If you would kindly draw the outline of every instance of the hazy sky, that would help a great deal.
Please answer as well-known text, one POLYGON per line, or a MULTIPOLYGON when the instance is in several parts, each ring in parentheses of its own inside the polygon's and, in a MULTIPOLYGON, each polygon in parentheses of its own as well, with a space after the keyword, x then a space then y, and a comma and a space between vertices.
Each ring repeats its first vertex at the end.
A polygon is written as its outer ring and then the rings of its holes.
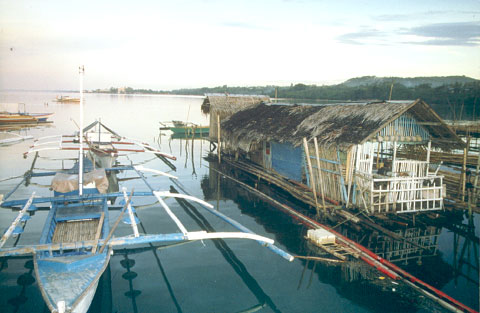
POLYGON ((393 0, 364 1, 360 0, 335 0, 313 1, 304 0, 204 1, 161 0, 97 1, 0 0, 0 89, 78 89, 78 65, 85 65, 85 89, 127 86, 135 88, 167 89, 224 85, 247 86, 272 84, 287 85, 291 83, 324 84, 339 83, 349 78, 367 75, 404 77, 462 75, 480 78, 480 0, 393 0))

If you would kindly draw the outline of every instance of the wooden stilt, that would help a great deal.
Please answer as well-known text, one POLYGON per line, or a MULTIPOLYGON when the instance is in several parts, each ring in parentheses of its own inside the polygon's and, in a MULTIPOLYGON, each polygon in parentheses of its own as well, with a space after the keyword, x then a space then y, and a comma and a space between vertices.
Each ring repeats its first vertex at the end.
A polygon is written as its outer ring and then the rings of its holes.
POLYGON ((316 187, 314 175, 311 163, 307 140, 306 138, 303 138, 304 147, 309 171, 311 186, 313 193, 317 213, 317 217, 319 214, 319 210, 316 192, 316 187))
POLYGON ((317 166, 318 176, 320 188, 322 199, 322 204, 324 212, 326 212, 325 197, 325 185, 324 187, 325 182, 322 174, 320 162, 319 152, 317 139, 315 136, 314 141, 315 152, 317 161, 317 166))

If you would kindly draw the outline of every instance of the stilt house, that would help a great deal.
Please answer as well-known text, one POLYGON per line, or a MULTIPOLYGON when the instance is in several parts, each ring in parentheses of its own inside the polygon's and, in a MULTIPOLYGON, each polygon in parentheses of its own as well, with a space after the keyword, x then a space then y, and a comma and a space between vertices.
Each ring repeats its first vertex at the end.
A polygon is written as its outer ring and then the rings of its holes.
POLYGON ((442 209, 445 192, 442 176, 437 175, 440 164, 430 164, 430 149, 459 149, 464 147, 464 143, 446 123, 422 100, 411 101, 396 101, 356 104, 344 104, 320 106, 272 105, 261 104, 248 107, 230 116, 221 123, 222 142, 224 151, 243 157, 261 166, 267 171, 277 173, 290 180, 308 185, 316 195, 319 204, 326 201, 362 209, 371 214, 414 212, 442 209))

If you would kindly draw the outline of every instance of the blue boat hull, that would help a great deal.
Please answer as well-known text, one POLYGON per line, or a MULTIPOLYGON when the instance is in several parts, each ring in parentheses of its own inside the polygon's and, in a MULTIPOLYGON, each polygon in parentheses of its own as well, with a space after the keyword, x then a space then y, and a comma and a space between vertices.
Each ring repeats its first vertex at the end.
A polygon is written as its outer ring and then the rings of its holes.
POLYGON ((60 312, 63 305, 66 312, 76 312, 80 313, 87 312, 96 290, 100 278, 108 265, 110 257, 110 251, 106 249, 103 253, 99 253, 87 255, 73 255, 60 257, 44 258, 35 257, 34 261, 36 277, 43 297, 47 305, 52 312, 60 312))
MULTIPOLYGON (((89 240, 97 240, 105 239, 108 234, 108 207, 106 198, 88 201, 68 201, 69 197, 78 193, 78 190, 66 193, 55 192, 55 198, 45 224, 40 241, 41 244, 57 244, 78 243, 78 249, 66 249, 54 251, 39 252, 35 254, 34 265, 36 277, 43 297, 47 305, 52 312, 87 312, 96 290, 99 280, 109 263, 110 255, 109 248, 99 253, 96 246, 92 247, 82 247, 81 242, 89 240)), ((84 189, 84 194, 94 195, 99 194, 96 188, 84 189)))

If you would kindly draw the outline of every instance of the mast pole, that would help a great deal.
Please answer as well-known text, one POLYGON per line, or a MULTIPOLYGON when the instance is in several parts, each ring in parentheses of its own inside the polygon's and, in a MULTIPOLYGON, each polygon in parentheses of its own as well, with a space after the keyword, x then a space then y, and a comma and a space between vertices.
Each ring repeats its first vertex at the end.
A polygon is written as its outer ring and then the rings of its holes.
POLYGON ((80 127, 79 131, 80 139, 79 160, 79 172, 78 176, 79 182, 79 196, 83 195, 83 112, 83 100, 84 102, 83 95, 83 81, 84 71, 84 67, 83 65, 79 67, 80 81, 80 127))

